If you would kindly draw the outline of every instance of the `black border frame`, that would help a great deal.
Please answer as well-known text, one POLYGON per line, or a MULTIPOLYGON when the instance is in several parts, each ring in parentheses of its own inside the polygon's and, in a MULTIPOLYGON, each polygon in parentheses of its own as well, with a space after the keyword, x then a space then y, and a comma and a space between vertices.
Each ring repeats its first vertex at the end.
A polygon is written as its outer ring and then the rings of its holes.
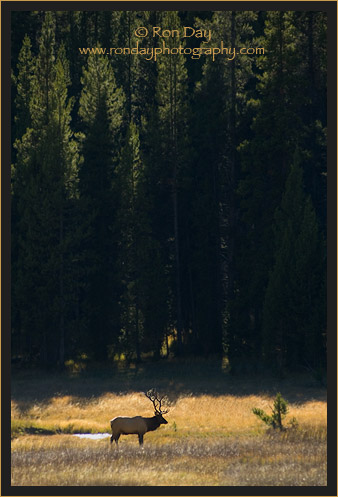
POLYGON ((226 2, 214 1, 142 1, 138 2, 122 1, 27 1, 8 1, 1 1, 1 43, 2 47, 1 62, 2 83, 1 88, 2 109, 1 192, 1 233, 2 237, 1 256, 2 279, 1 284, 2 295, 1 374, 2 410, 1 423, 2 434, 1 455, 1 496, 48 495, 54 496, 65 495, 194 495, 194 493, 201 495, 274 495, 279 496, 290 495, 337 496, 337 490, 337 313, 337 167, 337 150, 336 146, 337 122, 337 1, 230 1, 226 2), (10 240, 11 226, 10 203, 10 168, 11 158, 10 137, 11 107, 10 91, 11 79, 10 54, 11 11, 48 10, 144 10, 273 10, 326 11, 328 15, 328 174, 327 178, 328 262, 327 270, 328 352, 328 485, 324 487, 211 487, 204 486, 192 487, 62 487, 15 487, 11 487, 10 454, 11 447, 10 432, 10 350, 10 288, 11 282, 10 259, 10 240))

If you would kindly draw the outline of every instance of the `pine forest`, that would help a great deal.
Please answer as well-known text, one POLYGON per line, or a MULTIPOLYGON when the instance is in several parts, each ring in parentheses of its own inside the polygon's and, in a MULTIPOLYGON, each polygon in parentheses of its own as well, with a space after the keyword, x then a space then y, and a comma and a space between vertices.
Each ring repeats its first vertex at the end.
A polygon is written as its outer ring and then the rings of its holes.
POLYGON ((68 361, 83 361, 89 364, 108 364, 123 359, 127 364, 190 357, 221 357, 233 374, 314 370, 326 368, 326 255, 327 13, 319 11, 165 11, 13 11, 11 23, 12 110, 11 205, 11 340, 13 364, 63 370, 68 361))

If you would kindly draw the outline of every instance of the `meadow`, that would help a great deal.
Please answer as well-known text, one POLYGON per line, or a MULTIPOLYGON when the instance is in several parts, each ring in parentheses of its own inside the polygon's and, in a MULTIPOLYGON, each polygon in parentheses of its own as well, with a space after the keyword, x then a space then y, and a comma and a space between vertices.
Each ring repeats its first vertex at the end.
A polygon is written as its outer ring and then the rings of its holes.
POLYGON ((194 361, 189 363, 174 362, 160 366, 152 364, 132 369, 116 368, 112 370, 41 375, 34 371, 14 373, 12 380, 12 485, 99 486, 309 486, 326 486, 326 390, 312 377, 305 375, 281 379, 262 376, 231 377, 217 362, 194 361), (143 392, 152 387, 169 396, 171 404, 169 413, 165 417, 169 423, 144 436, 144 447, 139 447, 137 435, 121 436, 118 449, 108 438, 95 440, 76 438, 73 433, 104 433, 110 431, 109 420, 116 415, 135 415, 152 416, 152 405, 143 392), (285 420, 286 431, 282 432, 268 428, 252 412, 252 407, 259 407, 270 413, 274 397, 279 390, 289 402, 289 412, 285 420))

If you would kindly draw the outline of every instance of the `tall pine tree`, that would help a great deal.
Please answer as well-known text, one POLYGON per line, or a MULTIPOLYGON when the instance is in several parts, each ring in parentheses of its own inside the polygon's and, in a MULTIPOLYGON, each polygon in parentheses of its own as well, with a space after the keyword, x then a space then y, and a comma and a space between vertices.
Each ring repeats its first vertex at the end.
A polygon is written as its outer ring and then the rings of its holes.
POLYGON ((16 142, 18 154, 13 177, 13 202, 17 216, 14 230, 17 243, 16 261, 14 265, 16 276, 13 292, 18 303, 20 344, 19 350, 31 360, 37 360, 44 366, 58 365, 63 366, 65 358, 66 313, 70 311, 71 304, 68 298, 71 291, 71 264, 66 255, 73 243, 73 227, 68 207, 76 193, 76 186, 78 155, 77 145, 72 136, 70 125, 72 104, 67 95, 67 86, 69 85, 68 64, 62 48, 55 59, 54 19, 51 13, 47 11, 42 28, 38 54, 31 86, 30 117, 32 128, 28 128, 22 139, 16 142))
MULTIPOLYGON (((166 182, 169 188, 167 193, 170 193, 172 210, 168 215, 173 228, 167 232, 167 237, 172 239, 173 245, 172 250, 174 277, 174 291, 175 299, 173 319, 176 330, 178 354, 182 352, 183 336, 182 301, 182 263, 181 258, 182 222, 180 196, 181 198, 181 178, 186 150, 187 118, 187 73, 184 56, 178 53, 179 40, 173 37, 165 41, 167 47, 172 50, 176 49, 177 53, 163 54, 158 58, 157 67, 158 74, 157 89, 157 95, 160 145, 158 160, 161 164, 162 181, 166 182)), ((161 22, 164 29, 182 29, 179 17, 176 11, 165 13, 162 17, 161 22)))
POLYGON ((323 277, 326 257, 322 238, 318 228, 318 224, 311 199, 303 190, 303 174, 297 155, 287 180, 281 204, 275 214, 275 243, 274 264, 269 276, 263 311, 263 345, 264 359, 271 365, 276 367, 281 371, 285 368, 297 369, 303 367, 317 368, 322 365, 325 354, 325 281, 323 277))
POLYGON ((79 113, 82 119, 84 135, 82 151, 83 159, 79 174, 80 201, 83 212, 85 239, 83 244, 84 258, 86 269, 81 309, 87 323, 86 339, 95 360, 107 360, 109 345, 113 342, 119 327, 117 301, 118 291, 115 279, 116 267, 116 231, 114 227, 116 211, 116 200, 112 194, 113 172, 118 162, 121 139, 122 113, 124 99, 122 91, 116 87, 115 79, 112 67, 108 58, 97 55, 90 55, 83 71, 79 113))

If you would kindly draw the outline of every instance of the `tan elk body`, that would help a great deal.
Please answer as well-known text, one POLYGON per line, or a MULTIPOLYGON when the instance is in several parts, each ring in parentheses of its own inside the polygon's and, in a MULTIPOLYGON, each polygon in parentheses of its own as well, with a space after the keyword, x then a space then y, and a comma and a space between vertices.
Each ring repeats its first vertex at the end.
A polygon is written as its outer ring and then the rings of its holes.
POLYGON ((155 415, 152 417, 145 417, 139 416, 131 417, 121 416, 113 418, 110 422, 112 431, 111 442, 115 441, 117 445, 120 435, 137 434, 139 439, 139 444, 143 445, 143 435, 147 432, 156 430, 161 424, 167 424, 167 421, 163 418, 163 414, 167 413, 169 410, 163 411, 161 408, 161 404, 164 397, 158 398, 157 391, 151 390, 146 393, 146 395, 153 403, 155 411, 155 415))

